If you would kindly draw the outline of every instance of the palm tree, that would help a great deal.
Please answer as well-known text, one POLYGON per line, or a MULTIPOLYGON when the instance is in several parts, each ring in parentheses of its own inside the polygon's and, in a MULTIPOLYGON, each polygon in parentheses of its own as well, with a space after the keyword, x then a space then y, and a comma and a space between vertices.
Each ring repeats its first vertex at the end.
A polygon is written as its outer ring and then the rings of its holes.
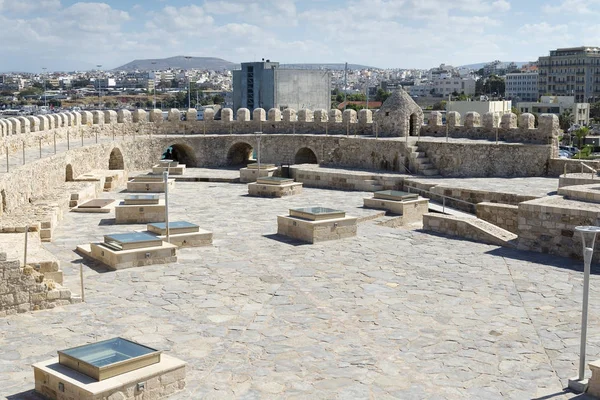
POLYGON ((569 109, 565 109, 563 113, 559 115, 559 124, 561 129, 566 132, 571 126, 571 125, 574 121, 574 115, 573 115, 571 110, 569 109))
POLYGON ((578 154, 579 154, 579 158, 581 158, 581 151, 583 150, 583 146, 585 138, 590 132, 590 130, 588 127, 584 126, 574 131, 575 136, 578 138, 578 143, 580 150, 578 154))

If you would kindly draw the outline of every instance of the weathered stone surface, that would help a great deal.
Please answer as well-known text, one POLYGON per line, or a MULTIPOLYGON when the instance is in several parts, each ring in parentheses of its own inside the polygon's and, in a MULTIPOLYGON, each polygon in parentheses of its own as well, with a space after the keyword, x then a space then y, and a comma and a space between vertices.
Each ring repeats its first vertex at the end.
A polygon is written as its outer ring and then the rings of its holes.
POLYGON ((374 120, 377 124, 379 132, 379 136, 386 137, 411 136, 417 136, 418 132, 424 121, 423 111, 414 101, 407 92, 402 89, 398 89, 392 93, 374 116, 374 120))
POLYGON ((252 116, 252 120, 257 121, 266 121, 266 112, 264 109, 260 108, 257 108, 253 110, 252 116))
POLYGON ((276 122, 281 121, 282 115, 281 117, 281 112, 279 109, 275 108, 271 108, 268 112, 268 121, 276 122))
MULTIPOLYGON (((181 119, 181 113, 179 109, 173 108, 169 110, 167 120, 170 122, 179 122, 181 119)), ((154 122, 154 116, 151 112, 151 122, 154 122)), ((162 112, 161 115, 162 117, 162 112)))
POLYGON ((117 122, 120 123, 132 123, 133 119, 131 111, 124 109, 120 109, 117 113, 117 122))
POLYGON ((246 122, 251 120, 250 115, 250 110, 246 108, 241 108, 237 110, 237 114, 236 119, 238 122, 246 122))

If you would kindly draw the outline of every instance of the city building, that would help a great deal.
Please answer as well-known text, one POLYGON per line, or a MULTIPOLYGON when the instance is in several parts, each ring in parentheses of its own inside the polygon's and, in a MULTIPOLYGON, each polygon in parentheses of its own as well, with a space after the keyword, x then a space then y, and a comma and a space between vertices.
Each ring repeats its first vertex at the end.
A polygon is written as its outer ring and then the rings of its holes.
POLYGON ((453 77, 434 79, 432 83, 434 90, 436 94, 441 95, 445 97, 454 93, 469 95, 474 95, 475 93, 476 80, 471 77, 467 78, 453 77))
POLYGON ((512 108, 512 103, 509 99, 504 101, 450 101, 446 103, 446 112, 454 111, 459 112, 463 117, 469 112, 477 112, 482 116, 487 113, 491 112, 496 114, 499 116, 510 113, 512 108))
POLYGON ((234 111, 240 108, 247 108, 252 111, 257 108, 268 110, 272 108, 284 109, 291 108, 296 110, 305 109, 324 109, 329 110, 331 105, 331 76, 328 71, 318 70, 287 69, 279 67, 279 63, 267 60, 260 62, 241 63, 241 69, 233 71, 233 99, 234 111))
POLYGON ((547 94, 561 96, 574 96, 577 103, 592 102, 600 101, 600 47, 581 46, 583 47, 566 48, 551 50, 549 56, 539 57, 538 63, 539 77, 539 95, 547 94))
POLYGON ((515 102, 525 101, 534 102, 539 98, 538 79, 539 78, 538 73, 532 72, 528 72, 526 73, 508 73, 505 77, 505 97, 514 101, 515 102))
POLYGON ((522 113, 532 113, 541 114, 546 113, 560 115, 569 110, 574 117, 573 122, 574 124, 583 125, 589 125, 589 119, 590 103, 577 103, 574 96, 542 96, 539 102, 519 102, 517 105, 517 109, 522 113))

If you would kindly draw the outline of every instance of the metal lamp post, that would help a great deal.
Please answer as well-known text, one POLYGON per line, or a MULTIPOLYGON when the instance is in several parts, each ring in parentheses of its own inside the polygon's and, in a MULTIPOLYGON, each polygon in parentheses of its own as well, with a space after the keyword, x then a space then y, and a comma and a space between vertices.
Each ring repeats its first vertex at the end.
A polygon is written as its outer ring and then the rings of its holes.
POLYGON ((257 173, 257 181, 260 177, 261 157, 261 140, 262 132, 255 132, 257 143, 257 164, 258 168, 257 173))
POLYGON ((571 390, 578 392, 584 392, 588 383, 584 380, 585 374, 586 341, 587 333, 588 311, 589 289, 589 283, 591 263, 594 250, 594 246, 597 234, 600 233, 600 227, 596 226, 578 226, 574 229, 581 234, 582 240, 584 260, 584 271, 583 294, 582 309, 581 330, 580 353, 578 377, 569 379, 568 385, 571 390))
MULTIPOLYGON (((167 171, 163 172, 164 189, 165 195, 165 219, 166 237, 167 243, 170 243, 170 239, 169 218, 169 211, 168 188, 168 183, 169 175, 168 168, 170 167, 167 167, 167 171)), ((170 159, 167 165, 170 166, 170 159)))

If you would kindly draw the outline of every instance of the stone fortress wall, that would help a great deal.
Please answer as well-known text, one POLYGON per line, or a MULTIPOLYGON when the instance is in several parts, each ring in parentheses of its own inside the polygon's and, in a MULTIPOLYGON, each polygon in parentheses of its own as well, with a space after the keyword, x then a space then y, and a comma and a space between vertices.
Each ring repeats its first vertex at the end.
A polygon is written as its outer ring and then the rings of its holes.
POLYGON ((72 177, 97 169, 108 169, 111 156, 115 151, 120 158, 116 169, 138 170, 149 168, 169 145, 177 145, 187 159, 182 161, 193 167, 217 167, 240 164, 240 154, 248 156, 257 145, 257 137, 252 133, 261 131, 261 157, 263 162, 276 164, 310 162, 331 166, 382 170, 405 173, 411 161, 410 147, 419 144, 444 176, 528 176, 545 174, 554 148, 548 145, 557 136, 558 122, 555 116, 541 115, 538 129, 533 128, 532 116, 524 114, 518 127, 514 127, 515 115, 505 116, 497 129, 491 128, 492 115, 485 115, 481 127, 474 112, 468 114, 464 125, 459 125, 460 115, 450 113, 448 131, 451 137, 470 137, 480 139, 469 143, 446 143, 442 140, 428 140, 429 135, 436 136, 446 131, 439 114, 433 113, 427 126, 422 126, 416 137, 396 137, 381 139, 370 111, 308 110, 253 110, 239 109, 234 120, 232 109, 222 109, 222 120, 215 120, 212 110, 205 111, 205 121, 196 121, 196 109, 185 111, 187 120, 182 122, 180 110, 172 109, 165 120, 160 110, 70 112, 36 116, 0 119, 1 155, 7 153, 19 155, 23 147, 52 146, 53 141, 61 142, 70 141, 72 150, 15 169, 0 178, 1 211, 10 212, 65 180, 65 167, 70 164, 72 177), (99 145, 79 147, 81 138, 104 138, 99 145), (512 143, 495 143, 496 132, 512 143), (309 155, 307 162, 300 154, 309 155), (107 142, 106 138, 113 138, 115 142, 107 142))

